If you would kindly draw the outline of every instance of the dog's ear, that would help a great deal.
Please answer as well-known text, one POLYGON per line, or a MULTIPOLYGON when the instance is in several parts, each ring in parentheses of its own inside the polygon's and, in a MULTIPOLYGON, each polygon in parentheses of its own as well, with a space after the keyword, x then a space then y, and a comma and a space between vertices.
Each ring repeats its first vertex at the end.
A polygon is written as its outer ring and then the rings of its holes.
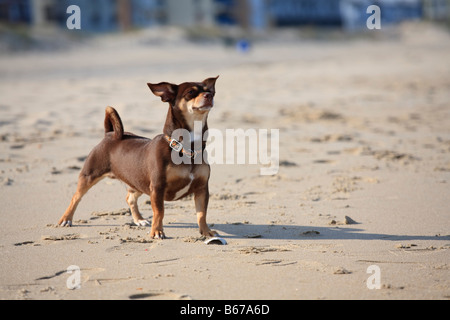
POLYGON ((214 94, 215 92, 215 85, 216 81, 219 77, 218 75, 217 77, 213 78, 215 77, 209 78, 204 80, 203 83, 208 89, 212 93, 214 94))
POLYGON ((164 102, 174 103, 176 96, 177 96, 178 86, 176 85, 165 82, 162 82, 157 84, 147 83, 147 84, 151 91, 157 96, 161 97, 161 100, 164 102))

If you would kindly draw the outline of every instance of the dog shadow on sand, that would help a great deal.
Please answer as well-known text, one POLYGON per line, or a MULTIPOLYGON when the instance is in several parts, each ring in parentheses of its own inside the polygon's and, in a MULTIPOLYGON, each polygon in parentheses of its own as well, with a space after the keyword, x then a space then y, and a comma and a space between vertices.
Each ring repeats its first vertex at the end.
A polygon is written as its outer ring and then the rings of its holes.
MULTIPOLYGON (((259 224, 249 224, 240 223, 236 224, 213 224, 212 229, 218 232, 220 237, 227 239, 257 238, 281 240, 299 240, 303 239, 332 240, 379 240, 402 241, 437 240, 446 241, 450 240, 450 235, 408 235, 394 234, 372 233, 367 232, 363 229, 352 226, 343 225, 326 227, 322 226, 302 226, 275 224, 269 224, 265 225, 259 224)), ((198 228, 194 223, 173 223, 165 226, 167 232, 170 234, 170 229, 175 228, 198 228)))

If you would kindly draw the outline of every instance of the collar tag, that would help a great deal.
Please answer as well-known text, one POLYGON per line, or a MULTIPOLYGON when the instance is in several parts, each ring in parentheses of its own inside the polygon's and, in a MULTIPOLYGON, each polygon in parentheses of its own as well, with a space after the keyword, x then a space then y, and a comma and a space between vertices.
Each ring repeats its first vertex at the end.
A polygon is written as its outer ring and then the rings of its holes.
POLYGON ((189 149, 185 149, 182 144, 182 143, 175 139, 171 139, 170 137, 166 136, 167 141, 168 139, 169 145, 173 150, 177 152, 181 152, 186 156, 189 158, 194 159, 197 157, 198 153, 197 151, 189 149))
POLYGON ((181 152, 183 148, 183 146, 180 142, 175 139, 171 139, 169 143, 170 147, 177 152, 181 152))

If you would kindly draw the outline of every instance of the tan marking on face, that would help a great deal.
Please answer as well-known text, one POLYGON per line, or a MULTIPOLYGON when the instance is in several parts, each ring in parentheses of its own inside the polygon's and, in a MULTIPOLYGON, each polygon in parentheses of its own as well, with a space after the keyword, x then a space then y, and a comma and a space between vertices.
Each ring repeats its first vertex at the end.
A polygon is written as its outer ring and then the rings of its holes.
POLYGON ((203 92, 195 98, 187 101, 183 98, 178 105, 180 110, 181 110, 186 121, 191 130, 193 130, 195 121, 201 121, 204 126, 210 109, 205 109, 201 110, 195 109, 202 107, 205 103, 203 92))

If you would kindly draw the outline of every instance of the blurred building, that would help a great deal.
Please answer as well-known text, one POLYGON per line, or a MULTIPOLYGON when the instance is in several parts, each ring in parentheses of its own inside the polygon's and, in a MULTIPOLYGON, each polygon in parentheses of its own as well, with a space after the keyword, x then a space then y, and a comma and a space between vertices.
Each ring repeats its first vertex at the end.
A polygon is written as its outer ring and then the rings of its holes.
POLYGON ((423 0, 423 9, 424 17, 431 20, 440 21, 445 21, 450 22, 450 0, 423 0))
POLYGON ((278 1, 274 0, 269 2, 269 6, 268 9, 274 24, 278 26, 309 25, 342 25, 342 19, 340 9, 340 4, 341 0, 292 0, 278 1))
POLYGON ((13 1, 9 0, 0 0, 0 21, 5 21, 11 23, 31 23, 32 19, 33 11, 31 5, 30 0, 17 0, 13 1))
POLYGON ((423 6, 428 2, 431 6, 436 5, 439 1, 439 10, 445 12, 445 6, 448 12, 450 8, 450 0, 337 0, 245 0, 253 7, 248 11, 250 12, 249 21, 255 21, 255 15, 261 16, 260 11, 264 11, 260 8, 254 10, 261 5, 265 7, 266 17, 267 21, 265 25, 280 26, 294 26, 309 25, 332 26, 342 26, 346 28, 350 26, 355 29, 366 27, 366 21, 369 16, 366 11, 370 5, 376 5, 380 7, 381 13, 381 23, 384 25, 394 24, 404 20, 419 19, 423 17, 423 6))
POLYGON ((65 14, 65 9, 70 5, 79 5, 82 14, 81 29, 87 32, 105 32, 129 29, 133 27, 144 27, 162 24, 165 22, 165 16, 163 10, 164 1, 158 0, 67 0, 50 0, 58 3, 54 4, 58 13, 64 13, 62 20, 57 13, 56 20, 64 25, 67 18, 67 14, 65 14))
POLYGON ((348 29, 365 28, 368 15, 366 11, 368 6, 374 4, 380 6, 382 25, 391 24, 410 19, 426 18, 436 20, 450 20, 450 0, 0 0, 0 22, 5 21, 9 23, 22 23, 32 25, 56 24, 64 28, 68 17, 66 10, 69 5, 78 5, 81 10, 81 30, 87 32, 105 32, 123 30, 136 27, 146 27, 154 25, 207 26, 215 24, 220 25, 239 25, 248 29, 263 30, 270 27, 313 25, 343 26, 348 29))
POLYGON ((167 23, 171 25, 185 26, 202 25, 213 25, 215 22, 214 16, 215 14, 214 6, 215 4, 213 0, 166 0, 164 8, 165 8, 167 17, 167 23))
POLYGON ((81 19, 82 30, 88 32, 100 32, 121 30, 133 27, 144 27, 155 25, 165 24, 167 20, 166 11, 166 4, 167 0, 0 0, 0 22, 5 21, 9 23, 21 23, 39 26, 46 25, 59 25, 65 28, 68 15, 65 10, 71 5, 76 5, 80 7, 82 16, 81 19))

